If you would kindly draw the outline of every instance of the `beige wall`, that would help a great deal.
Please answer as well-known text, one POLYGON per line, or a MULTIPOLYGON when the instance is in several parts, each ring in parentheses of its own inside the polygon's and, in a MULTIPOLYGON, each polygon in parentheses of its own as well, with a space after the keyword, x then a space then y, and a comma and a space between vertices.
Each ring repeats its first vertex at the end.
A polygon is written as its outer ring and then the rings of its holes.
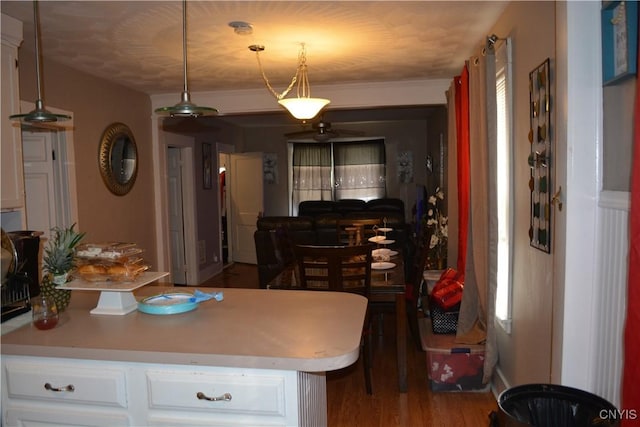
MULTIPOLYGON (((73 113, 75 127, 74 132, 78 206, 78 221, 80 229, 88 234, 84 241, 133 241, 145 249, 145 259, 152 264, 156 263, 156 248, 153 219, 154 199, 152 181, 150 100, 147 95, 85 74, 45 59, 43 63, 43 82, 45 106, 59 108, 73 113), (130 127, 136 140, 139 159, 139 168, 136 182, 129 194, 122 196, 113 195, 103 184, 98 166, 98 149, 102 133, 107 126, 114 122, 122 122, 130 127)), ((36 97, 35 65, 33 52, 21 48, 19 52, 20 70, 20 99, 33 103, 36 97)))
POLYGON ((551 61, 551 84, 554 85, 555 58, 555 6, 553 2, 511 2, 492 30, 498 37, 512 37, 514 132, 513 146, 515 198, 513 285, 513 315, 512 332, 509 336, 498 326, 499 360, 499 372, 510 386, 531 382, 549 382, 551 366, 552 318, 552 256, 529 246, 528 232, 530 217, 530 193, 528 189, 530 170, 527 163, 530 147, 527 137, 529 129, 529 100, 528 73, 549 57, 551 61))

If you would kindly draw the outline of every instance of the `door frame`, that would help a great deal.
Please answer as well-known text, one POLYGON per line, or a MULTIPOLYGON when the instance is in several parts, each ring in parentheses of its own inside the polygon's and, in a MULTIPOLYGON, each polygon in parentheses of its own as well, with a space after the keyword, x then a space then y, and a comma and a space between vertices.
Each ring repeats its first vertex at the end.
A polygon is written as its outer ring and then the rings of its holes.
MULTIPOLYGON (((167 152, 170 148, 179 149, 182 166, 181 169, 182 190, 183 232, 183 238, 184 242, 197 242, 197 224, 195 216, 195 198, 194 159, 193 138, 182 135, 179 135, 180 139, 172 140, 170 144, 165 144, 163 151, 165 161, 163 171, 163 175, 166 179, 168 171, 168 163, 166 162, 167 152)), ((197 249, 196 245, 185 244, 186 285, 195 286, 199 285, 199 275, 197 253, 197 249)), ((167 247, 169 256, 172 249, 171 240, 168 234, 169 200, 166 196, 166 204, 164 206, 164 211, 167 221, 167 247)), ((171 257, 166 264, 168 269, 162 271, 171 271, 171 257)), ((169 195, 165 179, 163 188, 166 195, 169 195)))
MULTIPOLYGON (((53 126, 51 130, 56 134, 52 139, 52 149, 56 152, 57 160, 54 164, 54 175, 56 188, 60 191, 55 198, 56 207, 55 208, 59 223, 58 226, 69 227, 73 224, 76 224, 76 229, 82 229, 78 215, 78 197, 76 177, 76 166, 74 140, 74 116, 72 112, 47 105, 47 109, 53 113, 70 116, 70 120, 63 122, 58 125, 53 126)), ((22 100, 20 102, 21 111, 30 111, 33 107, 33 103, 22 100)), ((27 213, 25 208, 23 222, 28 229, 29 226, 27 223, 27 213)), ((48 234, 48 229, 44 232, 48 234)))
POLYGON ((567 385, 593 392, 594 376, 597 371, 594 364, 598 362, 595 337, 598 333, 598 318, 596 309, 599 305, 598 295, 602 284, 597 281, 602 248, 598 245, 599 203, 601 189, 603 124, 602 97, 602 69, 593 65, 600 63, 601 49, 582 49, 582 46, 600 46, 599 32, 592 29, 600 27, 600 2, 580 4, 569 2, 556 2, 556 75, 556 123, 556 190, 562 189, 559 196, 565 207, 562 211, 554 207, 553 290, 552 356, 550 374, 551 382, 567 385), (579 69, 581 73, 569 73, 579 69))
MULTIPOLYGON (((227 265, 224 265, 223 260, 222 233, 222 222, 221 218, 222 214, 222 206, 220 202, 218 204, 219 237, 220 235, 218 251, 220 257, 220 261, 223 265, 223 269, 228 266, 230 266, 234 263, 233 258, 234 245, 233 244, 233 217, 231 214, 231 207, 230 200, 231 196, 230 187, 227 183, 227 188, 225 192, 225 204, 227 207, 227 240, 228 260, 227 265)), ((228 157, 229 163, 226 167, 226 180, 230 179, 230 172, 231 164, 229 155, 235 153, 235 146, 228 144, 220 143, 216 143, 216 162, 218 173, 219 175, 220 161, 220 157, 222 154, 228 157)))

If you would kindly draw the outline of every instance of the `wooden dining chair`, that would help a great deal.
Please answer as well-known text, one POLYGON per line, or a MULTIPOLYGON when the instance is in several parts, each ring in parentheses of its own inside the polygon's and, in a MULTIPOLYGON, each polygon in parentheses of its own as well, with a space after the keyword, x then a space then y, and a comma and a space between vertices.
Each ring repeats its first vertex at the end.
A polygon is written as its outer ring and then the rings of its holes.
MULTIPOLYGON (((357 293, 369 299, 371 280, 372 251, 375 246, 371 244, 354 246, 319 246, 299 245, 295 246, 295 253, 301 289, 312 290, 346 292, 357 293)), ((361 346, 364 368, 366 389, 368 394, 372 394, 371 369, 371 325, 369 311, 367 307, 364 323, 361 346)))

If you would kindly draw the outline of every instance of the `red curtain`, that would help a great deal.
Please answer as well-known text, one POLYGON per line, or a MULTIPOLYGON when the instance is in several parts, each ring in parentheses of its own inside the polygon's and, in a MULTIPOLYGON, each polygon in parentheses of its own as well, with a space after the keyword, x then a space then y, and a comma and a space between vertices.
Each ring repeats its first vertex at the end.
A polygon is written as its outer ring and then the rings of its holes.
MULTIPOLYGON (((636 90, 634 120, 634 141, 631 190, 630 223, 630 243, 628 263, 629 267, 628 278, 627 313, 624 335, 624 361, 622 391, 622 409, 629 411, 622 414, 622 427, 640 426, 640 79, 636 79, 636 90)), ((640 60, 638 66, 640 70, 640 60)))
POLYGON ((455 95, 457 150, 458 206, 459 213, 458 222, 458 248, 457 271, 465 272, 469 218, 470 186, 469 121, 469 75, 467 66, 465 65, 460 76, 455 76, 456 90, 455 95))

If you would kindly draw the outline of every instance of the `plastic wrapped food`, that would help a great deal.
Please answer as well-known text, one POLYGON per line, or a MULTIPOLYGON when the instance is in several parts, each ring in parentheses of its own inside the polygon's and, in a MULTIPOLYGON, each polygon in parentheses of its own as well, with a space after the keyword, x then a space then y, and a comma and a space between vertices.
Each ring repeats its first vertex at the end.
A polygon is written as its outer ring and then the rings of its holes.
POLYGON ((134 243, 112 242, 105 243, 87 243, 79 246, 76 250, 77 266, 76 275, 85 281, 94 282, 101 282, 105 281, 118 282, 127 282, 134 281, 142 272, 146 271, 149 267, 140 255, 143 251, 134 243))
POLYGON ((80 245, 76 248, 76 257, 83 259, 95 259, 109 261, 115 261, 122 262, 131 257, 141 254, 143 251, 133 243, 113 242, 109 242, 107 243, 88 243, 80 245))

